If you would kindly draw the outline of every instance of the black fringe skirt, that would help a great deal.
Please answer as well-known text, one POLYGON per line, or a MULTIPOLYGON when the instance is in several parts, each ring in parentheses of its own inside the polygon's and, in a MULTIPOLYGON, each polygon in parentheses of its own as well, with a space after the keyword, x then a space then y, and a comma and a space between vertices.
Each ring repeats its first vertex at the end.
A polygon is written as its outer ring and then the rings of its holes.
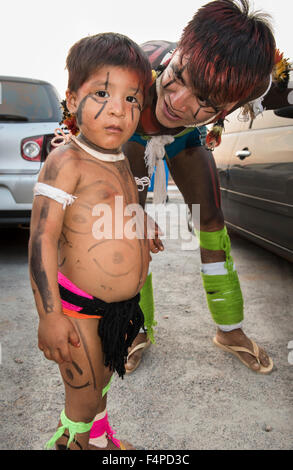
POLYGON ((125 365, 128 354, 128 349, 137 335, 140 329, 144 327, 144 315, 139 305, 140 293, 128 300, 108 303, 96 298, 90 299, 78 295, 70 291, 59 284, 59 288, 61 299, 74 305, 82 308, 79 313, 89 315, 98 315, 102 317, 99 321, 98 332, 101 340, 104 357, 104 365, 112 370, 117 372, 122 379, 125 372, 125 365))

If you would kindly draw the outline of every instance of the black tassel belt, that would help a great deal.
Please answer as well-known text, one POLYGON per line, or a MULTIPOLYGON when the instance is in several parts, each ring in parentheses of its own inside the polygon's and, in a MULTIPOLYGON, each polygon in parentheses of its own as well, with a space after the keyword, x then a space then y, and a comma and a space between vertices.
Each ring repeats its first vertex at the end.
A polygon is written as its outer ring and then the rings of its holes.
POLYGON ((128 349, 139 332, 140 328, 144 327, 144 315, 139 305, 140 297, 140 293, 128 300, 108 303, 95 297, 92 299, 80 296, 68 290, 59 284, 60 295, 61 299, 74 305, 83 308, 78 312, 90 315, 98 315, 102 318, 99 320, 98 333, 101 339, 102 347, 104 355, 104 365, 114 371, 116 370, 119 376, 123 378, 125 371, 125 365, 128 353, 128 349))

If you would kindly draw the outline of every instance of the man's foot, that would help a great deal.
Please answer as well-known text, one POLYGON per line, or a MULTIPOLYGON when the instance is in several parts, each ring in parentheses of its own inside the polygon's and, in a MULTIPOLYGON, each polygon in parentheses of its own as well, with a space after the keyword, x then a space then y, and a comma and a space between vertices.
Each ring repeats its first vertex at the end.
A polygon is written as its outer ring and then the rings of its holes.
POLYGON ((236 329, 230 332, 224 332, 218 329, 213 343, 222 349, 235 355, 249 368, 256 372, 265 374, 270 373, 273 367, 273 363, 271 359, 265 351, 248 338, 242 330, 243 329, 236 329), (250 353, 245 351, 247 350, 252 352, 250 353), (245 347, 245 350, 241 349, 245 347))
POLYGON ((146 333, 139 333, 135 339, 134 340, 131 346, 128 351, 128 356, 126 364, 125 363, 126 374, 129 374, 135 371, 138 367, 141 361, 143 352, 150 344, 150 340, 146 338, 148 337, 146 333))

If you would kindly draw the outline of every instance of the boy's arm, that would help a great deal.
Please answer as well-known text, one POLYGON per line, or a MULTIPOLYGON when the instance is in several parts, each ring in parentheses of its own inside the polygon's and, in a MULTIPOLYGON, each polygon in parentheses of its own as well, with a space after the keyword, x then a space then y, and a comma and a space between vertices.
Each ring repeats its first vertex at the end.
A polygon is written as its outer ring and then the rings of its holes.
MULTIPOLYGON (((39 348, 43 350, 46 357, 60 363, 71 360, 68 342, 75 346, 79 346, 79 339, 72 322, 65 317, 62 310, 57 280, 58 252, 58 243, 62 229, 65 210, 61 204, 50 198, 43 196, 36 196, 33 203, 30 232, 29 249, 29 263, 31 283, 40 319, 39 328, 39 348)), ((54 150, 49 156, 39 176, 39 181, 72 194, 76 188, 78 176, 76 161, 71 151, 63 148, 54 150)))

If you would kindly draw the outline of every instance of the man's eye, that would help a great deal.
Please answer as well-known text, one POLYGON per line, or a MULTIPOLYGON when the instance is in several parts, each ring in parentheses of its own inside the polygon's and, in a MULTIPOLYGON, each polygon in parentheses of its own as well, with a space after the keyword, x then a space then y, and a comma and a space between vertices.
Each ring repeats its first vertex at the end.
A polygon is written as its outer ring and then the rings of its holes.
POLYGON ((95 93, 98 97, 103 98, 105 98, 109 97, 109 93, 106 91, 104 90, 100 90, 95 93))

